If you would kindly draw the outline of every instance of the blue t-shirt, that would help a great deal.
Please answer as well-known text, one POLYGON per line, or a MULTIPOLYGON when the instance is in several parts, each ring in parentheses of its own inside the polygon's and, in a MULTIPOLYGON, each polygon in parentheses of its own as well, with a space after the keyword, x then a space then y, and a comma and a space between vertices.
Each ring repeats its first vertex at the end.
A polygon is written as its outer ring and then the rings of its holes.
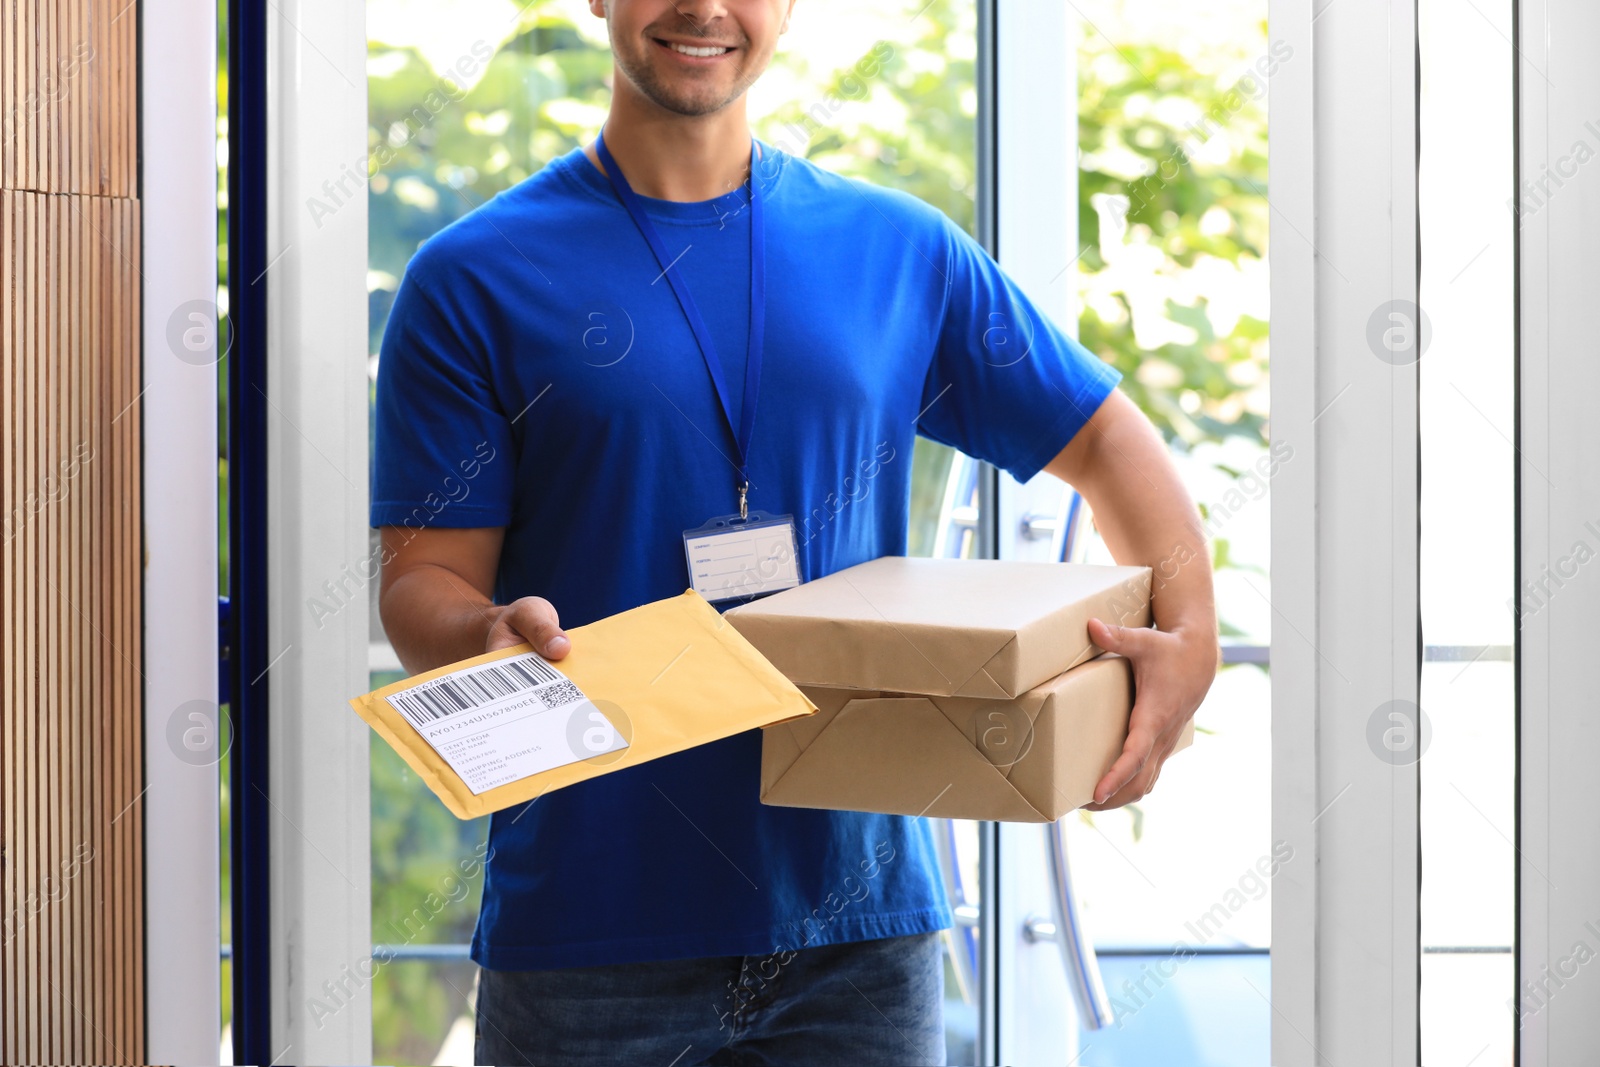
MULTIPOLYGON (((429 239, 408 264, 381 347, 371 523, 416 528, 506 526, 494 599, 545 596, 568 628, 685 591, 689 584, 682 532, 736 509, 732 438, 700 351, 658 263, 604 176, 576 148, 429 239)), ((755 175, 766 199, 767 310, 763 370, 750 458, 751 508, 795 515, 803 580, 907 549, 914 434, 945 442, 1027 480, 1058 454, 1112 390, 1120 375, 1044 319, 976 242, 938 211, 909 195, 841 177, 764 144, 755 175)), ((491 817, 492 850, 471 956, 489 969, 535 969, 714 955, 754 954, 943 929, 951 923, 926 819, 763 805, 759 800, 760 734, 756 730, 576 784, 491 817)), ((736 405, 747 355, 749 222, 746 188, 706 202, 644 201, 708 322, 736 405)))

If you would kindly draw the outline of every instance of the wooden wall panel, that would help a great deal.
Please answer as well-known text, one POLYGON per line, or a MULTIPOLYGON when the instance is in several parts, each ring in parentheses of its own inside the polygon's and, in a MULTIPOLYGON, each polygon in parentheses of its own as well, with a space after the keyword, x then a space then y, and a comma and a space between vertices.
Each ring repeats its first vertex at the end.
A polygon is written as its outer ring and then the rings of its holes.
POLYGON ((137 4, 124 0, 0 0, 0 528, 0 1013, 0 1063, 141 1063, 144 1058, 142 813, 143 774, 140 447, 140 228, 137 109, 137 4))

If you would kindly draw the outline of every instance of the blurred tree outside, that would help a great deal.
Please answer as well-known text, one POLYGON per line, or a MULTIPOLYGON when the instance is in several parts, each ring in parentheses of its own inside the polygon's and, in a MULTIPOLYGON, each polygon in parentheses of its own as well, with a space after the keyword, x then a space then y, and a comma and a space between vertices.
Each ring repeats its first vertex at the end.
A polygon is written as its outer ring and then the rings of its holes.
POLYGON ((1242 284, 1264 269, 1268 219, 1265 115, 1255 98, 1196 75, 1182 55, 1156 45, 1125 44, 1115 47, 1086 26, 1080 87, 1079 225, 1086 250, 1080 262, 1084 300, 1079 339, 1125 374, 1123 386, 1178 448, 1240 435, 1266 445, 1265 343, 1268 323, 1251 304, 1242 284))
POLYGON ((1223 78, 1198 70, 1173 44, 1108 39, 1086 18, 1079 56, 1079 117, 1080 341, 1123 373, 1122 388, 1161 429, 1197 496, 1213 544, 1223 635, 1267 638, 1259 598, 1228 596, 1248 571, 1265 580, 1265 519, 1233 522, 1239 511, 1262 500, 1273 465, 1267 462, 1268 390, 1267 155, 1265 99, 1270 76, 1289 56, 1268 48, 1265 22, 1257 23, 1249 40, 1232 42, 1247 60, 1243 73, 1223 78), (1236 540, 1253 541, 1244 554, 1234 552, 1236 540))

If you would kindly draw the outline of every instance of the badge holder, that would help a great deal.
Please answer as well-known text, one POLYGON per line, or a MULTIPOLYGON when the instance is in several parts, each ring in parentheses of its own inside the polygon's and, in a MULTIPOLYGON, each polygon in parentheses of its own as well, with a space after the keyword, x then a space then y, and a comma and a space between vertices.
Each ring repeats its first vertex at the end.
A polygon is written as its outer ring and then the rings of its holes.
POLYGON ((793 516, 751 511, 745 519, 736 514, 714 517, 700 527, 683 531, 683 538, 692 588, 713 605, 747 601, 802 584, 793 516))

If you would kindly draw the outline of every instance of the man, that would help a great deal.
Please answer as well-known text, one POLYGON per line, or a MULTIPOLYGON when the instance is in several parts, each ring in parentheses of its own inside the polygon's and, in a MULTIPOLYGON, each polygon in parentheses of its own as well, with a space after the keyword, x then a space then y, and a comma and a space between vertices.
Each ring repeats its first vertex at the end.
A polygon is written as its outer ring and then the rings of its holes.
MULTIPOLYGON (((1096 789, 1097 810, 1143 797, 1213 679, 1218 655, 1209 558, 1199 521, 1156 432, 1115 386, 1118 374, 1045 321, 977 245, 939 212, 906 195, 843 179, 751 139, 744 93, 768 65, 794 0, 590 0, 607 23, 615 60, 615 92, 600 143, 574 150, 430 239, 410 263, 383 340, 372 522, 383 529, 383 623, 405 666, 416 672, 526 640, 553 660, 571 647, 562 629, 684 591, 684 531, 743 508, 795 516, 801 580, 906 549, 913 436, 921 432, 1026 478, 1045 468, 1083 491, 1117 560, 1160 568, 1153 630, 1090 624, 1095 642, 1132 659, 1138 696, 1124 753, 1096 789)), ((477 1063, 943 1063, 941 931, 951 924, 924 819, 764 806, 758 802, 759 730, 574 785, 493 817, 483 904, 472 946, 479 973, 477 1063)))

